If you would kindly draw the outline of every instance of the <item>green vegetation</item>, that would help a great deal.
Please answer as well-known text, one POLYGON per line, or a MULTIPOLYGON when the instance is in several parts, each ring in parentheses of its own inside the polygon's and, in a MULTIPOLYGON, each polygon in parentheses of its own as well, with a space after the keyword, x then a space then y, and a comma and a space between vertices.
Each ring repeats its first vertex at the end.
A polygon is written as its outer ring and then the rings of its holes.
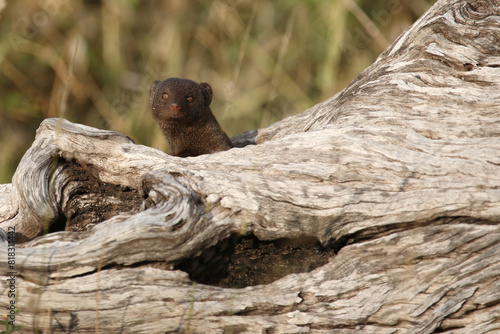
POLYGON ((149 104, 149 85, 153 80, 176 76, 209 82, 214 90, 212 109, 230 136, 252 129, 266 126, 287 116, 298 113, 331 96, 343 88, 366 67, 405 29, 430 7, 432 0, 339 0, 323 1, 215 0, 211 1, 179 0, 166 1, 112 0, 10 0, 0 17, 0 154, 0 183, 9 182, 20 159, 34 139, 35 131, 42 119, 49 117, 64 117, 71 121, 122 132, 141 144, 167 149, 166 144, 150 115, 149 104))
MULTIPOLYGON (((0 334, 9 334, 14 333, 23 328, 23 326, 19 325, 13 325, 11 324, 12 320, 6 315, 4 315, 0 320, 0 334)), ((19 313, 19 309, 17 308, 16 308, 15 313, 16 317, 19 313)))

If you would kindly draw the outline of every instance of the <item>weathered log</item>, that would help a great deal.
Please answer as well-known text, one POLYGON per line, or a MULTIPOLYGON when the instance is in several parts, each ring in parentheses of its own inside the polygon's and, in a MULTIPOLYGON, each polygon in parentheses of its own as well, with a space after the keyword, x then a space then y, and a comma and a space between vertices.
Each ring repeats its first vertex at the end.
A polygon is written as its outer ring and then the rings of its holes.
MULTIPOLYGON (((15 321, 27 330, 48 329, 56 333, 130 332, 135 333, 179 332, 298 333, 431 333, 436 332, 483 333, 500 331, 500 136, 500 3, 496 1, 439 1, 345 90, 301 114, 231 139, 238 147, 225 152, 191 158, 172 157, 156 149, 137 145, 124 135, 54 119, 45 120, 38 130, 35 142, 20 163, 11 184, 0 185, 0 221, 3 228, 15 227, 19 240, 32 240, 17 244, 14 266, 18 313, 15 321), (180 263, 241 234, 251 234, 264 241, 316 239, 338 253, 325 264, 309 272, 293 273, 271 283, 241 288, 227 288, 194 283, 187 273, 177 269, 180 263)), ((1 273, 10 272, 7 257, 0 258, 1 273)), ((2 274, 2 285, 8 289, 9 274, 2 274)), ((7 240, 4 235, 0 247, 7 254, 7 240)), ((2 294, 0 308, 11 302, 2 294)))

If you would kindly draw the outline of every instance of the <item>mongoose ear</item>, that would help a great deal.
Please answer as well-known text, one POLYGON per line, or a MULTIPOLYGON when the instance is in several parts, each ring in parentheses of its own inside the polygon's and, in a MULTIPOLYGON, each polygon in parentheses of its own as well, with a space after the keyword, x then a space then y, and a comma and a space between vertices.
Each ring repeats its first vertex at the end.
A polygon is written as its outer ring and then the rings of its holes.
POLYGON ((200 85, 202 89, 202 92, 206 102, 207 106, 210 105, 210 104, 212 100, 213 94, 211 86, 207 83, 205 82, 201 82, 200 85))
POLYGON ((151 84, 150 91, 150 103, 152 106, 154 98, 157 89, 162 82, 163 81, 156 80, 151 84))

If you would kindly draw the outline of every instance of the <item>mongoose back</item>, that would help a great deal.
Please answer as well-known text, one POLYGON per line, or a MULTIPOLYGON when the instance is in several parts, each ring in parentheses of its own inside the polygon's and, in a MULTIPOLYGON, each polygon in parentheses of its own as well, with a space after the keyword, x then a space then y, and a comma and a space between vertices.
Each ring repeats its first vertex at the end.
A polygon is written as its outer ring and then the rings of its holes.
POLYGON ((217 121, 210 108, 213 94, 211 87, 208 83, 197 83, 188 79, 174 78, 169 78, 163 81, 153 81, 150 90, 150 101, 154 118, 170 146, 170 154, 182 157, 195 156, 223 151, 233 147, 232 143, 217 121))

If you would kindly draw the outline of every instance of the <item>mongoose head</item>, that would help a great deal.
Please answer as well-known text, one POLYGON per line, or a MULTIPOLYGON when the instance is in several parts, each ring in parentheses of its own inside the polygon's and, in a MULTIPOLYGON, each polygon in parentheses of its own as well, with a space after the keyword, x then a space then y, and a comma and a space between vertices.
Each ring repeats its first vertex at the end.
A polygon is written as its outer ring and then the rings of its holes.
POLYGON ((179 122, 184 124, 188 124, 201 118, 206 115, 206 110, 209 106, 212 100, 213 93, 209 83, 197 83, 188 79, 174 78, 169 78, 163 81, 154 81, 151 86, 150 91, 150 100, 153 116, 156 121, 161 123, 166 122, 179 122))

